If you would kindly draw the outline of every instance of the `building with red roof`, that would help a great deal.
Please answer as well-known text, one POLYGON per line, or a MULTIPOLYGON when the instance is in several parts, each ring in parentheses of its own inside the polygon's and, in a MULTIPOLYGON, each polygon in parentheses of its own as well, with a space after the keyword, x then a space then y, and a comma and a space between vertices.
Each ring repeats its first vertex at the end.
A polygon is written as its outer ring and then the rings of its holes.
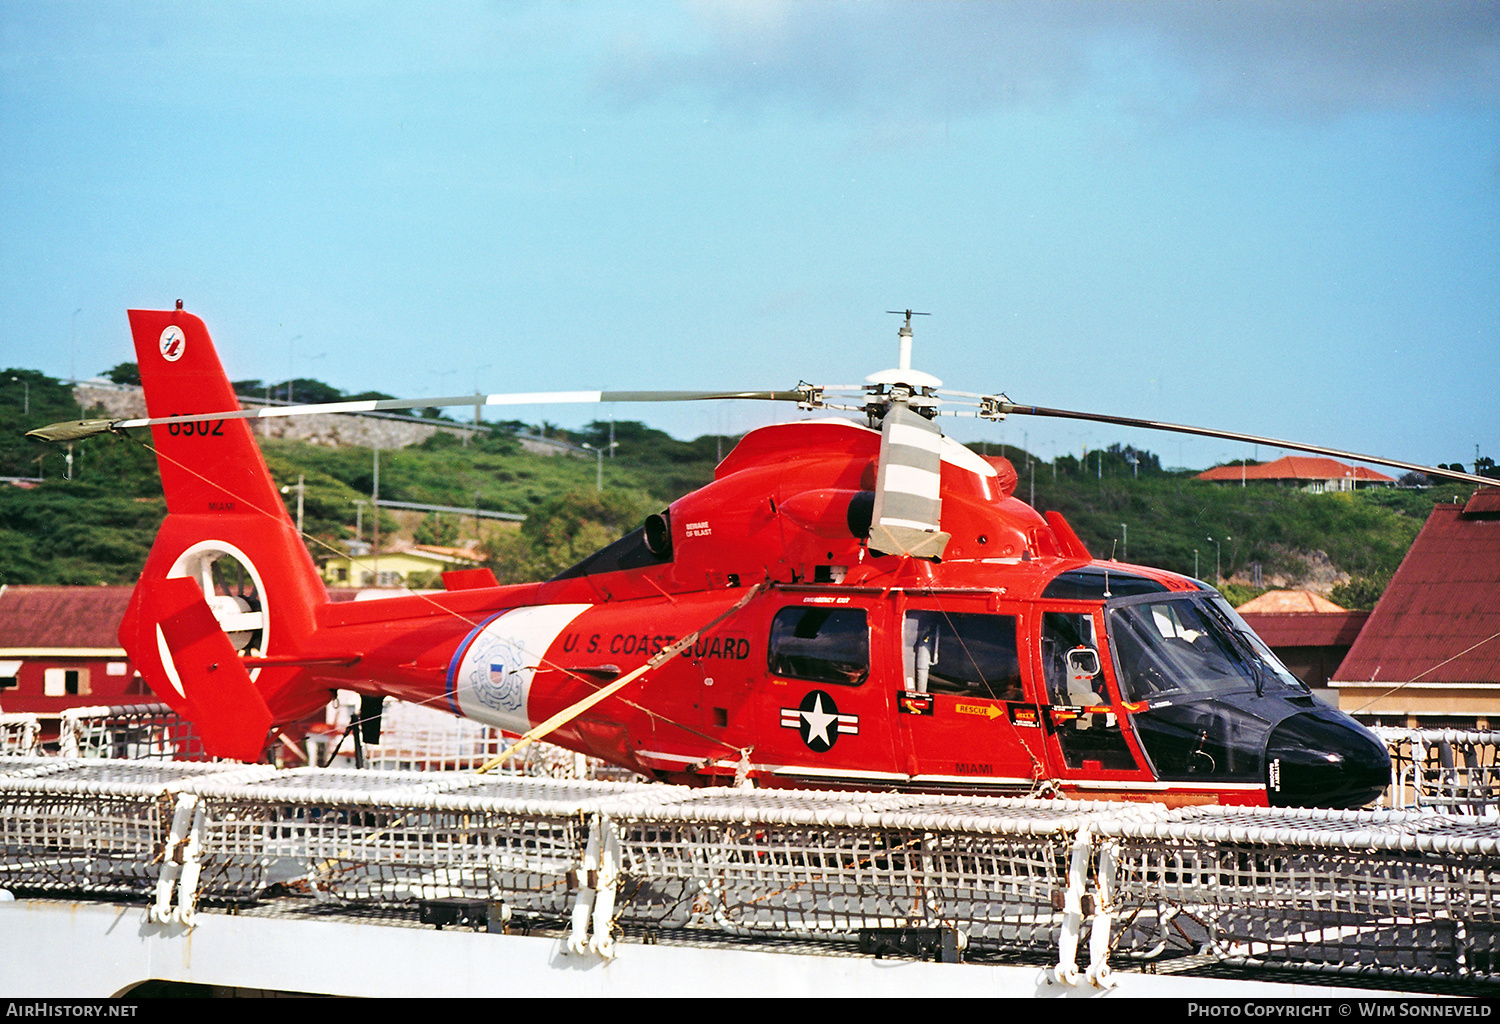
POLYGON ((99 587, 0 585, 0 710, 9 713, 32 713, 51 718, 72 707, 149 702, 153 699, 122 648, 116 634, 134 588, 124 586, 99 587))
POLYGON ((1348 652, 1369 617, 1370 612, 1347 610, 1319 595, 1306 591, 1270 591, 1237 608, 1239 613, 1290 670, 1332 704, 1337 700, 1336 693, 1328 689, 1328 682, 1348 652))
POLYGON ((1376 486, 1391 486, 1396 482, 1393 478, 1364 466, 1351 466, 1330 458, 1305 456, 1287 456, 1269 463, 1220 466, 1199 474, 1196 479, 1221 483, 1271 482, 1296 487, 1316 493, 1356 490, 1359 485, 1376 486))
POLYGON ((1338 691, 1340 709, 1383 724, 1490 729, 1500 718, 1500 488, 1481 488, 1464 504, 1438 504, 1435 508, 1330 683, 1338 691))

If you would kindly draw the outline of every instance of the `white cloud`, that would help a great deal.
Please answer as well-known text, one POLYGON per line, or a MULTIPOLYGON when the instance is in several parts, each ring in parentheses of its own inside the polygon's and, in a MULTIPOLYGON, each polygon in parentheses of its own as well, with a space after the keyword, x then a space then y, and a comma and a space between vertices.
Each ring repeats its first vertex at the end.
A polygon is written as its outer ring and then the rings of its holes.
MULTIPOLYGON (((1117 95, 1137 109, 1144 103, 1187 102, 1201 111, 1299 118, 1320 117, 1373 108, 1409 108, 1456 100, 1492 106, 1500 99, 1500 4, 1465 0, 1435 3, 1400 0, 1265 0, 1249 3, 1190 0, 1075 0, 1014 0, 988 3, 827 3, 747 2, 690 4, 685 9, 695 20, 696 38, 686 43, 676 21, 672 39, 639 33, 612 58, 604 79, 620 96, 639 100, 682 89, 699 91, 728 107, 749 107, 780 98, 822 111, 871 110, 917 104, 947 115, 1017 104, 1044 104, 1091 90, 1117 95), (1138 72, 1121 77, 1121 69, 1133 65, 1138 72)), ((1158 117, 1182 113, 1159 108, 1158 117)))

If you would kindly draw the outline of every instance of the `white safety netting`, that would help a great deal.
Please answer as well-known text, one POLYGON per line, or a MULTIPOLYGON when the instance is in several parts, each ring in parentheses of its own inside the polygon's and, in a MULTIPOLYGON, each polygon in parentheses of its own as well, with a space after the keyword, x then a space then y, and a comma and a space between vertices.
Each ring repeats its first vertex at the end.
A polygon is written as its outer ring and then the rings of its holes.
POLYGON ((1438 810, 1449 813, 1500 817, 1500 732, 1484 730, 1433 730, 1377 728, 1376 732, 1391 752, 1393 767, 1393 782, 1388 803, 1395 808, 1409 807, 1438 810))
MULTIPOLYGON (((1451 814, 1500 817, 1500 732, 1477 730, 1430 730, 1377 728, 1393 759, 1392 785, 1381 805, 1397 809, 1427 809, 1451 814)), ((517 737, 438 709, 387 699, 384 708, 380 742, 361 746, 364 768, 383 771, 471 771, 497 758, 517 737)), ((208 760, 193 726, 161 704, 76 708, 62 714, 56 741, 48 744, 59 756, 140 760, 208 760)), ((348 727, 357 713, 358 697, 343 693, 329 708, 324 728, 277 739, 270 752, 275 763, 290 767, 310 763, 355 768, 356 752, 348 727)), ((623 769, 544 743, 535 743, 493 770, 497 774, 628 781, 632 775, 623 769)), ((36 756, 44 753, 42 722, 34 714, 0 714, 0 756, 36 756)))
MULTIPOLYGON (((390 771, 472 771, 492 762, 519 737, 438 709, 386 699, 379 743, 355 745, 350 722, 357 716, 358 696, 341 694, 328 708, 322 722, 302 723, 275 734, 267 752, 266 761, 285 767, 309 765, 368 769, 390 771)), ((0 714, 0 757, 48 756, 161 761, 210 761, 195 727, 163 703, 133 705, 80 707, 50 717, 30 713, 0 714)), ((533 743, 491 770, 497 774, 624 781, 633 777, 627 770, 545 743, 533 743)))
MULTIPOLYGON (((362 745, 363 768, 386 771, 471 771, 491 763, 520 737, 434 707, 386 698, 382 711, 379 742, 362 745)), ((546 743, 532 743, 491 770, 500 774, 561 778, 629 780, 632 773, 599 760, 546 743)), ((317 765, 351 768, 356 764, 355 744, 344 736, 360 711, 357 695, 343 691, 330 706, 327 717, 328 733, 308 735, 309 762, 317 765)))
POLYGON ((27 713, 0 713, 0 756, 37 756, 40 752, 40 742, 41 730, 38 715, 27 713))
POLYGON ((1426 813, 1248 809, 850 793, 715 789, 476 775, 10 758, 0 763, 0 888, 150 898, 157 919, 190 922, 201 905, 292 898, 332 907, 406 907, 429 901, 479 901, 516 919, 568 926, 572 949, 610 955, 622 929, 688 929, 699 933, 847 941, 877 929, 918 929, 954 935, 969 949, 1055 956, 1059 977, 1107 983, 1109 966, 1188 957, 1234 965, 1498 980, 1500 823, 1480 817, 1426 813))
POLYGON ((1171 947, 1208 953, 1226 963, 1317 968, 1340 971, 1494 978, 1499 974, 1500 830, 1491 819, 1433 814, 1266 809, 1200 808, 1173 812, 1166 821, 1116 824, 1098 834, 1102 876, 1110 876, 1107 912, 1112 916, 1117 948, 1130 957, 1159 956, 1171 947))
POLYGON ((52 754, 66 758, 97 758, 136 761, 208 761, 197 731, 166 705, 155 703, 134 705, 76 707, 52 716, 29 713, 0 714, 0 757, 32 757, 52 754))

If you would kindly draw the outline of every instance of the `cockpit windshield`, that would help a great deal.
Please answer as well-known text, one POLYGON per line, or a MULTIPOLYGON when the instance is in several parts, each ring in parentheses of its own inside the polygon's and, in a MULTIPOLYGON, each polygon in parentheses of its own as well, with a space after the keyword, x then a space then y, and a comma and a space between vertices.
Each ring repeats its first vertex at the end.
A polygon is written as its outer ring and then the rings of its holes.
POLYGON ((1165 696, 1189 697, 1248 690, 1260 695, 1270 692, 1282 695, 1306 695, 1311 691, 1289 672, 1219 594, 1198 592, 1184 595, 1151 595, 1121 599, 1109 607, 1109 631, 1120 670, 1120 683, 1126 701, 1146 701, 1165 696))

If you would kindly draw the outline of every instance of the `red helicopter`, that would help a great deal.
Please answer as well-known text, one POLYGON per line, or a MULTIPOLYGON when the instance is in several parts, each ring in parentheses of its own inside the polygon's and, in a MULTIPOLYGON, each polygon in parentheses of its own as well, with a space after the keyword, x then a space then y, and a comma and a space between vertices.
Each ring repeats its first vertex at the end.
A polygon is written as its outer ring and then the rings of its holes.
MULTIPOLYGON (((122 643, 154 692, 199 728, 210 754, 259 761, 273 729, 315 713, 337 688, 428 704, 674 783, 898 790, 1351 808, 1375 801, 1391 781, 1385 746, 1349 716, 1316 701, 1211 586, 1171 572, 1093 558, 1059 513, 1039 514, 1014 496, 1015 470, 947 439, 934 424, 940 381, 910 367, 911 311, 900 331, 900 365, 856 387, 732 393, 584 392, 337 403, 288 409, 241 410, 202 320, 178 308, 129 313, 150 418, 61 424, 32 433, 53 441, 150 426, 169 508, 119 631, 122 643), (870 426, 836 419, 774 425, 749 432, 716 469, 714 482, 677 500, 634 531, 550 580, 501 587, 487 569, 445 574, 445 593, 333 604, 260 456, 248 420, 270 415, 552 401, 657 401, 685 399, 781 400, 810 409, 859 409, 870 426), (835 391, 854 391, 854 405, 830 401, 835 391)), ((1414 465, 1213 430, 1018 405, 1001 395, 962 395, 989 419, 1015 413, 1076 418, 1246 440, 1486 482, 1414 465)))

